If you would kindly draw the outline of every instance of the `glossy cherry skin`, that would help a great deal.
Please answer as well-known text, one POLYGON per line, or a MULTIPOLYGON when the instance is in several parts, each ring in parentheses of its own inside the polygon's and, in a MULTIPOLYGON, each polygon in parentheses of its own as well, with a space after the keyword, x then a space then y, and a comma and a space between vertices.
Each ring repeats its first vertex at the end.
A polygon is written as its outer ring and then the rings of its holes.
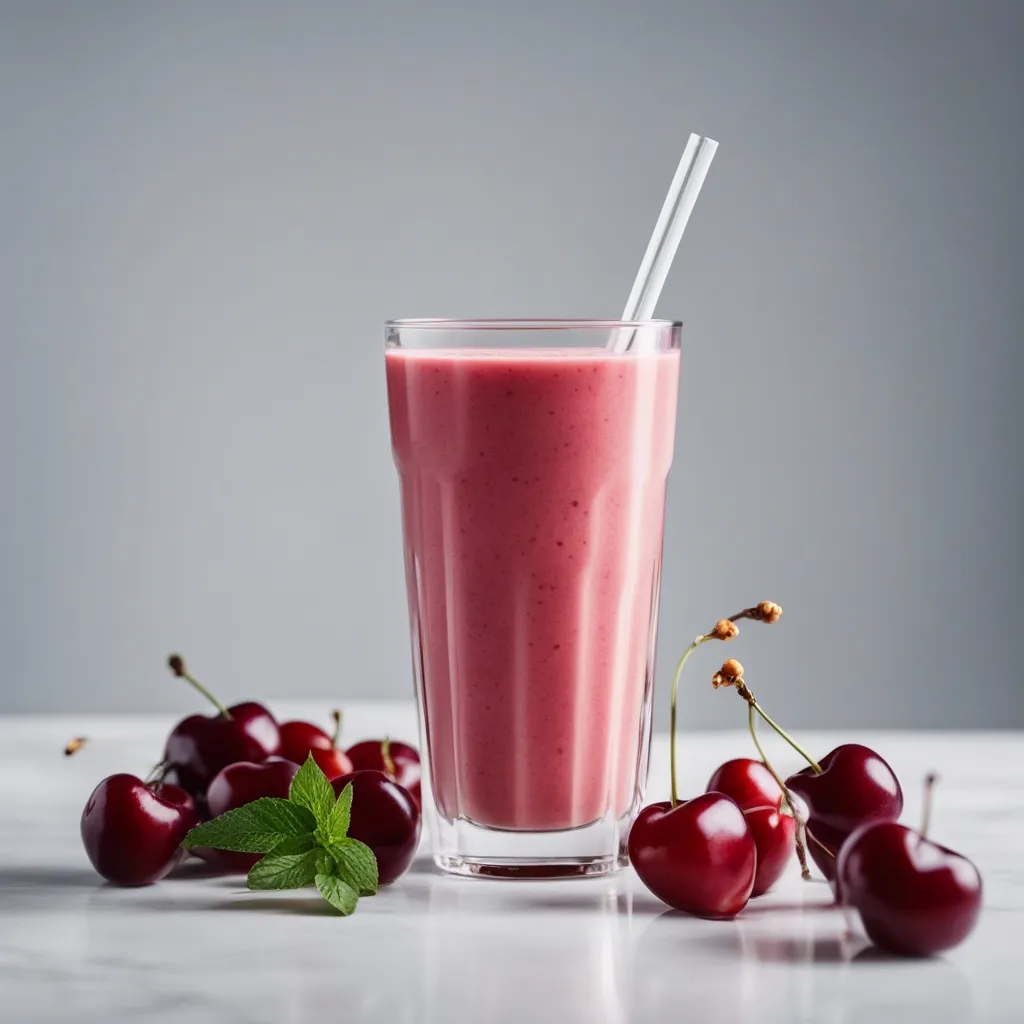
POLYGON ((748 758, 737 758, 726 762, 719 766, 711 777, 706 787, 706 792, 720 792, 730 797, 744 810, 756 807, 779 807, 783 798, 782 788, 762 762, 748 758))
POLYGON ((903 795, 899 782, 891 768, 876 752, 860 744, 845 744, 836 748, 819 761, 822 773, 816 775, 809 766, 786 780, 787 787, 804 801, 808 810, 807 828, 812 837, 808 844, 813 859, 827 879, 831 881, 835 878, 835 858, 822 849, 822 845, 836 855, 848 835, 862 824, 872 820, 897 820, 903 808, 903 795))
MULTIPOLYGON (((262 762, 238 762, 227 766, 219 772, 212 781, 206 795, 210 815, 214 817, 263 797, 288 798, 291 783, 300 768, 293 761, 274 756, 262 762)), ((192 851, 209 862, 227 871, 247 873, 262 855, 199 848, 192 851)))
POLYGON ((345 751, 336 748, 329 750, 315 749, 310 752, 315 762, 330 781, 353 771, 353 766, 345 751))
POLYGON ((329 780, 352 771, 353 766, 345 751, 335 747, 331 738, 326 732, 314 724, 302 721, 289 721, 280 725, 281 745, 281 756, 302 765, 310 754, 329 780))
POLYGON ((672 807, 669 801, 647 805, 633 823, 628 840, 629 857, 639 877, 653 894, 673 908, 707 918, 731 918, 743 909, 751 895, 756 873, 756 847, 744 814, 731 798, 720 793, 707 793, 672 807))
POLYGON ((791 815, 783 813, 777 805, 744 809, 743 813, 755 843, 757 858, 755 877, 751 897, 757 897, 764 894, 779 880, 793 855, 795 844, 796 823, 791 815))
POLYGON ((81 820, 81 834, 88 857, 99 874, 112 883, 124 886, 139 886, 153 883, 168 874, 185 856, 180 844, 185 835, 199 820, 192 797, 178 786, 163 784, 150 788, 138 777, 128 774, 115 774, 103 780, 92 793, 84 809, 81 820))
POLYGON ((215 775, 229 764, 245 761, 258 762, 280 753, 280 733, 275 719, 263 705, 253 702, 243 702, 227 709, 233 717, 192 715, 179 722, 168 737, 163 760, 174 773, 181 786, 195 795, 203 794, 215 775))
POLYGON ((352 782, 353 796, 349 836, 359 840, 371 848, 377 860, 380 885, 392 883, 407 870, 417 851, 420 836, 421 820, 419 809, 409 792, 382 772, 370 770, 358 770, 331 781, 336 795, 340 795, 347 784, 352 782))
MULTIPOLYGON (((408 744, 398 741, 389 741, 389 754, 395 770, 393 779, 410 793, 419 808, 421 805, 421 763, 417 749, 408 744)), ((373 770, 388 773, 383 753, 383 740, 364 740, 350 747, 346 752, 354 770, 373 770)))
POLYGON ((737 758, 724 763, 713 774, 707 785, 707 791, 724 793, 735 801, 744 813, 757 849, 757 866, 751 898, 760 896, 769 890, 781 876, 795 848, 795 822, 792 817, 780 812, 783 796, 781 787, 763 763, 749 758, 737 758))
POLYGON ((982 900, 982 881, 976 866, 965 857, 923 837, 917 832, 893 821, 874 821, 854 831, 840 849, 837 870, 844 903, 857 909, 872 943, 893 953, 911 956, 929 956, 958 945, 972 932, 978 919, 982 900))
POLYGON ((311 723, 303 721, 287 721, 279 725, 281 747, 280 755, 301 765, 306 759, 310 751, 314 749, 330 750, 335 747, 329 734, 321 728, 311 723))

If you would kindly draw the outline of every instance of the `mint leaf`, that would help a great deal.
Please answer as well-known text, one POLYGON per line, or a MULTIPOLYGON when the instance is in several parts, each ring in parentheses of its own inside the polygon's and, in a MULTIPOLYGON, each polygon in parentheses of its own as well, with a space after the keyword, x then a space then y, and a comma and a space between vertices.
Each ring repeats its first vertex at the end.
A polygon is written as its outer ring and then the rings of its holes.
POLYGON ((192 829, 181 843, 187 849, 198 846, 205 846, 223 850, 254 853, 267 853, 286 840, 312 833, 317 825, 313 815, 308 809, 281 798, 263 797, 221 815, 192 829))
POLYGON ((337 866, 336 875, 362 896, 372 895, 376 893, 378 888, 378 867, 374 852, 366 845, 357 839, 347 838, 341 842, 330 846, 328 851, 337 866))
POLYGON ((286 840, 278 845, 252 867, 248 875, 247 885, 250 890, 265 890, 302 888, 311 884, 317 872, 319 855, 324 851, 309 834, 286 840))
POLYGON ((335 804, 335 798, 333 788, 323 772, 310 754, 291 783, 288 800, 294 805, 308 809, 315 816, 317 826, 327 821, 335 804))
POLYGON ((334 804, 327 818, 321 822, 318 833, 324 844, 328 846, 334 843, 338 843, 345 839, 350 825, 351 809, 353 798, 353 788, 351 782, 346 785, 334 804))
POLYGON ((355 910, 358 902, 358 893, 343 881, 332 874, 317 873, 315 877, 315 883, 323 898, 342 914, 347 916, 355 910))

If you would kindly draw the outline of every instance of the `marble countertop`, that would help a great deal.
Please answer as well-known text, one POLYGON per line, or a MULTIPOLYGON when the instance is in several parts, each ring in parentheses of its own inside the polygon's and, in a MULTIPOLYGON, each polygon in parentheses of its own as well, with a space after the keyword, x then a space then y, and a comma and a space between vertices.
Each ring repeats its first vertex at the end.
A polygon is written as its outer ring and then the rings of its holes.
MULTIPOLYGON (((250 894, 240 878, 203 877, 197 863, 152 887, 125 890, 106 885, 93 873, 80 844, 78 822, 85 799, 102 776, 118 770, 144 774, 157 758, 172 717, 0 717, 0 1020, 26 1024, 55 1021, 236 1022, 371 1021, 377 1024, 412 1022, 586 1022, 590 1024, 673 1021, 958 1022, 1024 1020, 1024 970, 1020 950, 1024 921, 1024 783, 1009 770, 1024 768, 1024 733, 801 733, 811 749, 823 753, 845 739, 865 741, 889 759, 907 789, 906 821, 917 822, 921 801, 918 782, 931 767, 942 774, 932 826, 933 837, 975 859, 985 879, 985 910, 975 935, 945 957, 919 962, 891 959, 868 946, 855 919, 832 907, 826 885, 802 882, 795 867, 774 893, 753 902, 735 922, 707 922, 671 912, 645 890, 631 870, 608 879, 532 883, 446 878, 435 872, 425 850, 408 875, 343 919, 334 915, 314 892, 250 894), (91 742, 72 760, 60 753, 67 738, 85 733, 91 742)), ((749 755, 749 738, 741 731, 682 736, 683 790, 700 789, 715 766, 728 757, 749 755)), ((414 736, 411 705, 361 704, 346 708, 346 737, 414 736)), ((649 797, 667 794, 667 737, 656 737, 649 797)), ((326 718, 324 708, 273 702, 280 715, 326 718)), ((783 747, 771 747, 782 770, 798 767, 783 747)))

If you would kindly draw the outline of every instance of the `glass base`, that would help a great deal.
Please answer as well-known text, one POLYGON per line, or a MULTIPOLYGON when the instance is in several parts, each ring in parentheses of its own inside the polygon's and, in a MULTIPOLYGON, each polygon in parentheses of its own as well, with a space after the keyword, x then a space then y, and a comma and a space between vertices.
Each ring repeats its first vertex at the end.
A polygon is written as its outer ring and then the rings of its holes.
POLYGON ((584 826, 565 830, 537 832, 507 830, 484 827, 464 819, 449 821, 437 815, 427 815, 434 862, 442 871, 462 876, 532 880, 603 876, 628 865, 627 842, 632 813, 628 813, 617 819, 610 815, 584 826))
POLYGON ((597 857, 575 860, 518 860, 514 858, 481 860, 457 856, 434 856, 435 863, 443 872, 468 877, 532 880, 596 877, 610 874, 628 865, 628 859, 625 855, 597 857))

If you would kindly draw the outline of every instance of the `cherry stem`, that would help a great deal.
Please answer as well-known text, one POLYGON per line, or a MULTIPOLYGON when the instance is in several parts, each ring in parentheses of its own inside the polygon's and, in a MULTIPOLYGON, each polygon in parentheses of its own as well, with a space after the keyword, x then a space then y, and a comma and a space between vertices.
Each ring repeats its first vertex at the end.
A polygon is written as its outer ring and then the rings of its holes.
POLYGON ((737 693, 748 703, 749 707, 757 712, 771 728, 808 762, 815 774, 821 774, 822 770, 819 764, 780 726, 764 711, 753 694, 749 691, 744 680, 740 679, 737 682, 737 693))
POLYGON ((813 832, 807 830, 806 834, 811 841, 812 841, 831 858, 836 859, 836 852, 831 849, 821 841, 814 836, 813 832))
POLYGON ((334 728, 331 737, 331 742, 333 747, 337 748, 340 737, 342 727, 343 715, 340 710, 336 709, 332 711, 332 719, 334 724, 334 728))
MULTIPOLYGON (((683 653, 676 667, 671 691, 670 716, 670 764, 671 786, 671 807, 678 806, 678 794, 676 762, 677 702, 679 685, 683 668, 693 651, 706 641, 717 638, 714 630, 712 632, 698 636, 683 653)), ((749 618, 758 619, 760 611, 759 606, 751 606, 729 617, 731 622, 749 618)))
POLYGON ((679 685, 683 669, 690 655, 709 637, 705 634, 697 637, 684 652, 677 665, 674 676, 671 692, 670 715, 670 764, 671 786, 671 807, 678 806, 678 797, 676 759, 677 703, 679 685))
POLYGON ((151 787, 162 782, 170 766, 166 761, 161 761, 154 766, 149 773, 143 783, 148 787, 151 787))
POLYGON ((64 755, 68 757, 72 756, 78 752, 88 741, 88 737, 84 736, 79 736, 71 739, 66 745, 64 749, 64 755))
POLYGON ((755 710, 753 705, 748 705, 748 727, 754 744, 760 757, 761 761, 780 787, 783 797, 796 825, 795 834, 795 847, 803 879, 808 882, 812 877, 807 863, 806 852, 801 834, 805 824, 799 814, 789 791, 784 782, 767 758, 757 735, 755 710))
POLYGON ((381 753, 386 773, 391 777, 393 781, 397 781, 395 764, 391 756, 390 749, 390 739, 386 735, 381 742, 381 753))
POLYGON ((180 656, 172 655, 168 660, 169 667, 176 676, 183 678, 194 688, 211 702, 218 710, 223 718, 231 720, 232 716, 226 706, 208 689, 191 674, 185 666, 180 656))
POLYGON ((921 825, 919 831, 921 838, 927 838, 927 834, 929 829, 932 814, 933 794, 934 788, 939 779, 938 774, 933 771, 927 774, 924 781, 924 787, 923 808, 921 825))

